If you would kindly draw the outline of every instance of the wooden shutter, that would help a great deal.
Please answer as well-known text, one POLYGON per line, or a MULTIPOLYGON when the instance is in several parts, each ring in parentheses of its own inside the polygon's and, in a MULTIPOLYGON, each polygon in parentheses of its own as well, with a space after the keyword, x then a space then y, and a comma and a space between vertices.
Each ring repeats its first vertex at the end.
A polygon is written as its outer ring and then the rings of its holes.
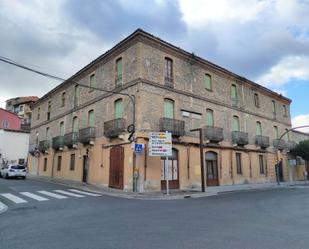
POLYGON ((115 119, 120 118, 122 118, 122 100, 120 99, 119 101, 118 99, 115 103, 115 107, 114 105, 115 111, 115 119))
POLYGON ((239 131, 239 118, 237 116, 233 116, 233 120, 232 127, 233 131, 239 131))
POLYGON ((169 118, 173 119, 174 117, 174 102, 171 100, 164 100, 164 116, 165 118, 169 118))
POLYGON ((212 126, 214 125, 213 118, 213 111, 211 110, 206 110, 206 126, 212 126))

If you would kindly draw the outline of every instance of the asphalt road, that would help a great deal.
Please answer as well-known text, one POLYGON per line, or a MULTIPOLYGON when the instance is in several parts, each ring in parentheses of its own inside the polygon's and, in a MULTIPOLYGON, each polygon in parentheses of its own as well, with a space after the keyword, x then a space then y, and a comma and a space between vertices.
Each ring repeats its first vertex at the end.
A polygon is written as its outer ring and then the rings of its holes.
POLYGON ((74 249, 94 249, 113 248, 118 249, 175 248, 180 249, 203 248, 254 248, 309 248, 308 242, 309 220, 309 187, 241 192, 203 198, 161 201, 131 200, 106 196, 88 196, 78 197, 68 196, 64 199, 58 199, 41 194, 36 191, 45 191, 65 195, 54 190, 62 190, 69 191, 67 187, 60 185, 30 180, 10 180, 0 179, 0 201, 8 205, 8 210, 0 216, 0 249, 53 249, 57 248, 74 249), (8 193, 27 201, 23 203, 15 203, 2 195, 8 193), (46 201, 39 201, 20 194, 20 192, 27 192, 44 197, 46 201))

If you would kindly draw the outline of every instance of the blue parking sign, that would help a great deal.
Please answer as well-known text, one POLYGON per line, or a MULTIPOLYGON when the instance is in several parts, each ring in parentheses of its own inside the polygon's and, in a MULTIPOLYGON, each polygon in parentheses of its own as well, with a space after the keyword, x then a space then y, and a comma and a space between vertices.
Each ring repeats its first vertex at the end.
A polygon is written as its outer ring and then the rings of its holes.
POLYGON ((142 153, 143 144, 135 144, 134 148, 134 152, 137 153, 142 153))

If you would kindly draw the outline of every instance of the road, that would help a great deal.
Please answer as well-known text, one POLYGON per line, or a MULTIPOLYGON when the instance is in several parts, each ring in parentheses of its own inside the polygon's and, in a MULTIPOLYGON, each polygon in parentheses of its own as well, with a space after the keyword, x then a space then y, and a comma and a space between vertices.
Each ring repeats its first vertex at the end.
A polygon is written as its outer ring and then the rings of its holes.
POLYGON ((155 201, 141 200, 133 200, 104 196, 91 196, 84 193, 75 191, 62 185, 31 180, 10 180, 0 179, 0 201, 8 205, 8 210, 0 215, 0 249, 52 249, 56 248, 75 249, 99 249, 106 248, 110 249, 169 248, 185 249, 192 248, 289 248, 309 248, 307 240, 309 228, 309 187, 302 187, 281 189, 240 192, 209 197, 192 199, 155 201), (25 202, 14 203, 19 198, 25 202), (80 196, 74 196, 68 194, 72 193, 80 196), (58 196, 65 196, 61 200, 58 196))

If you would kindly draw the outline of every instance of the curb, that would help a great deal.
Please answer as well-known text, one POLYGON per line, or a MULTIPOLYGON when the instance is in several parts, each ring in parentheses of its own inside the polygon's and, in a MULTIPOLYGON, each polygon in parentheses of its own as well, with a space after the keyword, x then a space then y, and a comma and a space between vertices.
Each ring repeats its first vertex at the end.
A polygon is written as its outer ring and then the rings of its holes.
POLYGON ((0 214, 5 213, 3 212, 7 211, 8 207, 6 205, 1 202, 0 203, 0 214))

